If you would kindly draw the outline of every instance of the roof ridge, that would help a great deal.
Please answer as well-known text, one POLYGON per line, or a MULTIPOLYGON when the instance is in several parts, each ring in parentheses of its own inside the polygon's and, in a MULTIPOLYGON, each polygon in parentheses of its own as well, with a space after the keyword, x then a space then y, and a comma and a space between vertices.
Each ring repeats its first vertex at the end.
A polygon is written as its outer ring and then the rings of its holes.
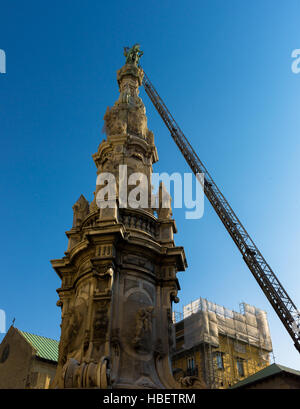
POLYGON ((59 341, 53 338, 46 337, 42 335, 34 334, 34 333, 21 330, 15 327, 13 327, 19 331, 19 332, 23 333, 39 337, 46 339, 48 339, 52 341, 59 342, 59 341))
POLYGON ((18 332, 33 349, 35 351, 35 355, 40 358, 56 362, 58 361, 58 355, 59 341, 51 338, 45 337, 41 335, 34 334, 15 328, 18 332))
POLYGON ((300 370, 294 369, 280 364, 276 364, 276 366, 280 368, 282 370, 288 372, 298 372, 300 375, 300 370))
POLYGON ((18 332, 26 341, 26 342, 30 344, 31 348, 35 350, 37 354, 38 352, 38 351, 36 347, 32 345, 32 342, 31 344, 27 338, 26 338, 24 334, 27 333, 23 331, 15 327, 14 327, 18 332))
POLYGON ((272 363, 259 371, 241 380, 235 384, 231 387, 233 389, 242 386, 244 386, 250 383, 262 380, 271 376, 273 376, 282 372, 285 372, 299 376, 300 376, 300 371, 275 363, 272 363))

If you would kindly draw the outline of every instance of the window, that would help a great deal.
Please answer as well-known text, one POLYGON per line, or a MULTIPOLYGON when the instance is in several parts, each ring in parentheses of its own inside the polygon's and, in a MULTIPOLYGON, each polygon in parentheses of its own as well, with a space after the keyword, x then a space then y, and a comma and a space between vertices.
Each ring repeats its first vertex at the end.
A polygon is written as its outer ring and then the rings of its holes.
POLYGON ((194 361, 194 357, 189 357, 187 360, 187 368, 190 369, 194 369, 195 366, 194 361))
POLYGON ((198 376, 198 368, 195 364, 195 360, 194 357, 188 357, 187 360, 187 367, 186 376, 198 376))
POLYGON ((237 363, 238 375, 242 377, 246 376, 245 375, 244 370, 244 363, 242 358, 237 358, 237 363))
POLYGON ((217 368, 223 370, 224 368, 223 358, 223 354, 221 352, 217 352, 216 354, 216 358, 217 368))

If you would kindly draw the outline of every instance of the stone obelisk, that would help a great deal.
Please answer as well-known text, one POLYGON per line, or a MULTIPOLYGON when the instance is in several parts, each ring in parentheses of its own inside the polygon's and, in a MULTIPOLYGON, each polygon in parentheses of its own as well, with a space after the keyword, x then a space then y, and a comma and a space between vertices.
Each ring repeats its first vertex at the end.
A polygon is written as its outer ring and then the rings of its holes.
POLYGON ((112 175, 116 179, 115 206, 100 193, 105 186, 97 183, 94 200, 90 203, 81 195, 73 207, 73 226, 66 234, 69 240, 68 247, 63 258, 50 261, 62 282, 61 287, 57 290, 59 297, 58 305, 62 310, 61 335, 59 347, 59 362, 52 388, 178 388, 191 385, 193 381, 185 378, 180 384, 173 377, 170 362, 170 354, 175 345, 172 321, 172 302, 178 302, 177 293, 180 287, 175 274, 186 269, 185 249, 175 246, 173 236, 176 231, 171 208, 160 200, 156 209, 151 206, 151 184, 152 164, 158 160, 153 133, 148 129, 144 104, 138 95, 143 77, 143 71, 138 64, 141 53, 138 45, 125 49, 126 63, 117 73, 120 96, 112 108, 107 110, 104 116, 106 139, 102 141, 93 157, 99 178, 104 174, 112 175), (131 177, 136 179, 135 174, 144 175, 147 181, 140 193, 135 194, 133 185, 120 185, 131 177), (148 188, 149 206, 141 206, 140 197, 148 188))

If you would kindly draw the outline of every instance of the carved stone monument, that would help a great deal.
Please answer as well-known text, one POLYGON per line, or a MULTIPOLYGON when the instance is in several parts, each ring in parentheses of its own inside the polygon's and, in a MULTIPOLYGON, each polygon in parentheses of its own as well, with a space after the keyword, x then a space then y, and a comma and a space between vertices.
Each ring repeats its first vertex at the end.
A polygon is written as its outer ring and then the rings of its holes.
MULTIPOLYGON (((183 247, 175 247, 173 235, 177 232, 169 201, 169 208, 162 208, 163 200, 158 200, 158 208, 124 205, 121 195, 123 177, 119 181, 120 165, 127 171, 127 179, 136 172, 144 174, 148 181, 148 197, 151 204, 151 184, 152 164, 158 160, 153 134, 148 128, 144 104, 138 96, 143 77, 143 70, 137 65, 141 52, 137 44, 131 49, 125 48, 126 63, 117 73, 120 96, 112 108, 108 108, 104 116, 107 139, 101 142, 93 158, 99 175, 110 172, 117 182, 115 205, 104 207, 97 195, 102 186, 97 185, 94 199, 90 204, 82 195, 73 207, 74 215, 72 228, 66 234, 69 240, 68 248, 63 258, 50 261, 62 281, 61 287, 57 290, 59 297, 58 305, 62 311, 61 332, 58 367, 51 388, 160 388, 201 387, 196 378, 185 378, 177 382, 173 377, 169 357, 174 345, 174 337, 172 321, 172 301, 178 302, 177 293, 179 286, 176 273, 184 270, 187 266, 183 247)), ((125 193, 128 197, 133 186, 128 186, 125 193)))

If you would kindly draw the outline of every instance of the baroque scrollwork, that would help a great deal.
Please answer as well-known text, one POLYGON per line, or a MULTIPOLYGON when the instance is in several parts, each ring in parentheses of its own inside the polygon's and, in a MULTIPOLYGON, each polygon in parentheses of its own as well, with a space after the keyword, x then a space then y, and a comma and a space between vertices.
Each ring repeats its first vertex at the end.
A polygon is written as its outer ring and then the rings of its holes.
POLYGON ((185 389, 206 389, 206 386, 201 379, 195 376, 185 376, 187 377, 182 377, 179 379, 179 383, 182 388, 185 389))
POLYGON ((81 363, 75 359, 70 358, 65 365, 62 372, 63 383, 65 388, 91 388, 98 387, 96 388, 106 389, 109 384, 109 357, 102 357, 99 362, 89 361, 91 362, 83 362, 81 363))

